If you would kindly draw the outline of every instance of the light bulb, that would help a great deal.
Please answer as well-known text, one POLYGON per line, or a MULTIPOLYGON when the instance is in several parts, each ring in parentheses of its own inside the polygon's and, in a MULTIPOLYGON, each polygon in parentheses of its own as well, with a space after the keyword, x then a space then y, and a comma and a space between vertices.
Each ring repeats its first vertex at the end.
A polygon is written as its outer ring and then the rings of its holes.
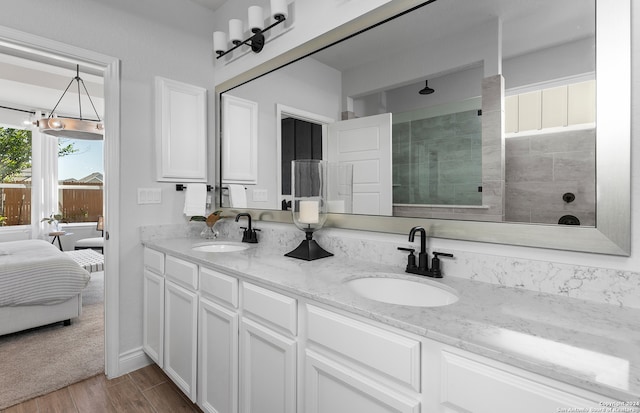
POLYGON ((215 52, 219 55, 223 54, 226 51, 227 47, 227 34, 221 31, 217 31, 213 33, 214 52, 215 52))
POLYGON ((263 11, 262 7, 258 6, 251 6, 248 10, 249 27, 253 33, 257 33, 261 31, 264 27, 264 22, 263 11))
POLYGON ((61 119, 57 118, 50 118, 48 121, 48 127, 56 131, 59 131, 64 129, 64 123, 61 119))
POLYGON ((279 20, 278 16, 282 16, 285 20, 288 16, 288 6, 286 0, 271 0, 270 2, 271 10, 271 14, 274 19, 279 20))
POLYGON ((243 24, 242 20, 238 19, 230 19, 229 22, 229 37, 232 43, 236 45, 242 42, 243 32, 243 24))

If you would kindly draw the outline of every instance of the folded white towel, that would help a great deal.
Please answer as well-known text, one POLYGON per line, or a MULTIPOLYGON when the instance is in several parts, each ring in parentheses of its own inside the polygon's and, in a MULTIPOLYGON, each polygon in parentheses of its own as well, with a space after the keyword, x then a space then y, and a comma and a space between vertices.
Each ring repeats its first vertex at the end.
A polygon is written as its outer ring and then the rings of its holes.
POLYGON ((204 216, 206 212, 206 203, 207 191, 206 184, 198 183, 193 183, 189 184, 186 184, 185 197, 184 214, 189 217, 194 216, 204 216))
POLYGON ((247 208, 247 201, 246 190, 244 186, 235 184, 228 184, 229 191, 229 195, 230 207, 235 208, 247 208))

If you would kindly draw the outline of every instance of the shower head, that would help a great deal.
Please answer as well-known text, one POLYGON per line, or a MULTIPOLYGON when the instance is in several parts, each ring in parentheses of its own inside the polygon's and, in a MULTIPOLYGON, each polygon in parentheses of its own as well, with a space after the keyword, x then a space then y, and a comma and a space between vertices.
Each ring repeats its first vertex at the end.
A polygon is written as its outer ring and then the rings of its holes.
POLYGON ((425 81, 425 88, 421 89, 419 92, 419 94, 424 95, 426 95, 434 93, 435 90, 429 87, 428 85, 428 81, 425 81))

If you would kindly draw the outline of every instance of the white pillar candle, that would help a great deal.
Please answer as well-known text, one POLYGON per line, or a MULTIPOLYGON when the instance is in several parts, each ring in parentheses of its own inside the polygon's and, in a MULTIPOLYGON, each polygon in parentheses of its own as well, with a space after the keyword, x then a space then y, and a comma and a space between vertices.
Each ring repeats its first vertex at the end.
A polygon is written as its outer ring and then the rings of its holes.
POLYGON ((285 19, 288 18, 288 9, 287 0, 271 0, 270 2, 271 12, 271 16, 275 19, 277 15, 281 15, 285 17, 285 19))
POLYGON ((264 22, 263 11, 262 7, 258 6, 251 6, 248 10, 248 14, 249 28, 254 32, 262 30, 264 27, 264 22))
POLYGON ((229 22, 229 38, 232 43, 236 44, 236 42, 243 42, 243 24, 242 20, 238 19, 230 19, 229 22))
POLYGON ((225 52, 227 49, 227 36, 225 32, 219 31, 217 31, 213 33, 213 38, 214 52, 219 52, 217 51, 225 52))
POLYGON ((319 205, 318 201, 299 201, 299 213, 298 222, 305 224, 314 224, 319 222, 319 205))

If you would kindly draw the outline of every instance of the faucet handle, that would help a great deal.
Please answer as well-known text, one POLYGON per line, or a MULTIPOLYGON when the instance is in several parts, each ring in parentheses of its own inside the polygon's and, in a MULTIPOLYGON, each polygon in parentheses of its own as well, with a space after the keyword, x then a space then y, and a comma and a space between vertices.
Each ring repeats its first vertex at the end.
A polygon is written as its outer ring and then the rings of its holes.
POLYGON ((433 253, 433 257, 432 259, 430 272, 431 272, 433 277, 440 278, 442 277, 442 272, 440 268, 440 261, 439 256, 446 257, 453 257, 453 254, 448 253, 434 252, 433 253))
POLYGON ((436 257, 442 256, 443 257, 454 257, 454 255, 449 253, 433 252, 433 255, 436 257))
POLYGON ((406 271, 409 272, 410 270, 414 270, 416 267, 416 258, 414 254, 415 250, 416 249, 403 247, 398 247, 397 249, 402 251, 406 251, 410 253, 409 254, 407 258, 407 262, 406 271))

